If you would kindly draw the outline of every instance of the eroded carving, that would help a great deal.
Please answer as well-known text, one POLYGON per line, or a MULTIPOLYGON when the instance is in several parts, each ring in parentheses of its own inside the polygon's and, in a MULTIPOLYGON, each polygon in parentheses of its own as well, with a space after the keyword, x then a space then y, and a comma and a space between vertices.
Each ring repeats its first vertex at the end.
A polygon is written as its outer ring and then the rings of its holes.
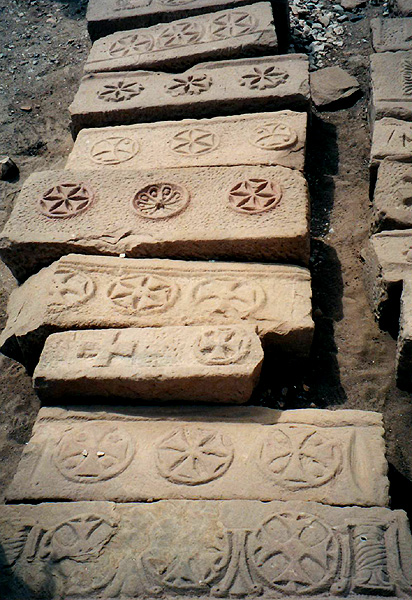
POLYGON ((104 345, 100 345, 92 341, 87 341, 80 345, 77 351, 77 358, 79 358, 91 361, 94 367, 109 367, 115 357, 124 358, 132 358, 135 353, 137 345, 137 341, 126 340, 122 339, 122 332, 119 331, 112 334, 110 340, 106 335, 104 341, 104 345))
POLYGON ((39 200, 40 211, 46 216, 52 218, 67 218, 75 216, 83 212, 90 207, 95 197, 94 191, 89 184, 82 183, 63 183, 55 186, 46 191, 39 200))
POLYGON ((156 45, 159 49, 165 49, 185 46, 197 43, 201 40, 203 33, 203 29, 199 23, 188 21, 190 22, 177 23, 166 26, 157 38, 156 45))
POLYGON ((137 55, 151 51, 154 45, 154 38, 148 33, 139 32, 138 34, 126 35, 116 40, 110 47, 108 52, 112 58, 122 58, 131 55, 137 55))
POLYGON ((245 35, 254 31, 257 26, 257 21, 251 14, 240 12, 229 12, 219 16, 212 21, 211 26, 211 34, 218 39, 223 39, 245 35))
POLYGON ((238 183, 229 191, 229 206, 238 212, 249 214, 258 214, 275 208, 280 202, 282 195, 282 191, 280 185, 276 182, 263 179, 249 179, 238 183))
POLYGON ((273 150, 278 151, 291 148, 298 142, 298 134, 286 124, 279 122, 273 122, 271 123, 266 123, 262 126, 256 129, 251 141, 256 147, 266 150, 273 150))
POLYGON ((139 151, 139 147, 138 143, 130 138, 124 137, 111 136, 97 141, 93 145, 90 150, 90 159, 97 164, 108 165, 120 164, 133 158, 139 151))
POLYGON ((353 529, 353 536, 355 559, 355 576, 354 580, 355 592, 367 594, 386 594, 393 591, 393 587, 390 582, 388 571, 385 538, 385 534, 386 526, 377 524, 358 524, 353 529))
POLYGON ((82 271, 61 267, 56 270, 54 275, 53 284, 51 291, 51 305, 57 308, 66 307, 74 307, 83 304, 91 299, 95 294, 96 290, 96 286, 90 275, 82 271))
POLYGON ((188 95, 198 95, 209 90, 212 84, 212 78, 208 75, 204 73, 191 75, 173 78, 172 83, 165 86, 165 90, 173 96, 188 95))
POLYGON ((412 95, 412 60, 405 59, 403 62, 402 67, 403 90, 404 94, 408 96, 412 95))
POLYGON ((170 308, 174 303, 178 297, 179 291, 177 284, 156 275, 141 275, 125 274, 118 277, 109 287, 107 291, 107 296, 115 307, 130 314, 134 312, 147 314, 163 312, 170 308))
POLYGON ((163 477, 176 484, 191 485, 205 484, 218 478, 225 474, 233 461, 234 451, 232 443, 229 437, 215 430, 192 427, 181 427, 170 434, 159 443, 157 451, 157 465, 160 473, 163 477))
POLYGON ((261 91, 268 89, 275 88, 285 83, 289 77, 288 73, 281 71, 272 65, 271 67, 264 68, 254 67, 252 73, 247 73, 241 77, 240 84, 254 90, 256 89, 261 91))
POLYGON ((98 99, 108 102, 116 102, 127 101, 139 95, 144 90, 144 86, 139 81, 125 81, 121 80, 116 83, 104 85, 102 89, 97 94, 98 99))
POLYGON ((193 127, 194 128, 185 129, 177 133, 169 142, 172 150, 177 153, 182 155, 193 156, 202 155, 211 152, 216 149, 219 144, 219 137, 214 133, 203 128, 193 127))
POLYGON ((266 303, 266 295, 261 285, 257 282, 239 281, 220 279, 207 280, 205 279, 197 284, 194 288, 192 294, 195 305, 200 308, 209 316, 218 315, 220 318, 235 319, 235 322, 245 319, 254 313, 266 303))
POLYGON ((224 365, 237 363, 250 353, 251 341, 250 337, 245 331, 241 332, 228 327, 219 327, 210 329, 202 333, 194 343, 194 351, 197 358, 200 362, 210 365, 224 365))
POLYGON ((190 198, 189 192, 183 185, 172 183, 162 183, 147 185, 137 193, 132 201, 132 207, 138 215, 150 219, 165 219, 176 215, 182 212, 188 205, 190 198))

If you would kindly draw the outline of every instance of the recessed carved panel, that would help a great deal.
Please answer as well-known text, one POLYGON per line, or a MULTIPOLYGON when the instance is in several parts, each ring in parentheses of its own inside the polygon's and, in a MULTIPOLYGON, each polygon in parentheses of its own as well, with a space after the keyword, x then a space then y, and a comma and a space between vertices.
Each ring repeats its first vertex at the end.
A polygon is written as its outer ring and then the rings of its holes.
POLYGON ((405 59, 402 64, 403 86, 403 90, 404 94, 408 96, 412 95, 412 60, 405 59))
POLYGON ((98 140, 93 144, 90 150, 90 158, 94 163, 102 165, 114 165, 126 162, 133 158, 139 151, 139 146, 137 142, 131 138, 125 137, 112 136, 98 140))
POLYGON ((149 185, 137 192, 132 202, 132 207, 138 215, 150 219, 164 219, 175 216, 183 211, 188 205, 190 198, 189 192, 183 185, 162 182, 149 185))
POLYGON ((194 347, 195 356, 200 362, 210 365, 222 365, 235 364, 249 354, 251 345, 251 339, 247 333, 229 328, 212 328, 200 335, 196 341, 194 347))
POLYGON ((269 181, 264 179, 249 179, 238 183, 229 191, 229 206, 238 212, 246 214, 258 214, 276 208, 281 200, 282 192, 280 185, 273 181, 269 181))
POLYGON ((50 218, 67 218, 75 216, 82 213, 90 207, 94 200, 95 194, 90 185, 83 183, 63 183, 56 185, 45 192, 41 197, 39 201, 40 211, 46 216, 50 218))

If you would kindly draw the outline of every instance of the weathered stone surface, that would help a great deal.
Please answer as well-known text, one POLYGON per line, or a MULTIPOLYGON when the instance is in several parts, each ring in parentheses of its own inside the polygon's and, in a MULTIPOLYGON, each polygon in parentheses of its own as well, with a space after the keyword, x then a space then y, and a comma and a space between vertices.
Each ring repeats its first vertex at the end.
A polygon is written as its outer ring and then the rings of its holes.
POLYGON ((371 104, 370 108, 371 120, 379 119, 383 117, 390 117, 412 121, 412 50, 401 52, 384 52, 375 54, 371 56, 371 104))
POLYGON ((177 400, 241 403, 249 400, 260 373, 264 353, 255 326, 245 324, 215 327, 177 327, 113 329, 102 331, 92 330, 64 332, 51 335, 47 340, 38 365, 34 373, 34 386, 43 398, 52 399, 79 395, 88 396, 112 396, 144 399, 177 400))
POLYGON ((172 118, 199 116, 212 116, 219 114, 243 112, 249 110, 258 111, 268 107, 275 110, 285 108, 304 110, 309 106, 308 57, 299 53, 281 56, 202 63, 182 73, 170 74, 160 72, 136 71, 90 74, 83 77, 78 91, 69 109, 71 114, 74 135, 84 127, 142 122, 172 118))
POLYGON ((293 266, 203 262, 70 255, 62 258, 29 279, 11 294, 8 306, 8 321, 0 339, 1 351, 34 366, 48 333, 73 329, 80 329, 169 326, 174 325, 219 325, 251 323, 257 325, 259 333, 268 343, 277 344, 282 350, 305 354, 310 350, 312 334, 310 274, 307 269, 293 266))
POLYGON ((411 598, 412 541, 405 512, 382 508, 332 507, 311 502, 201 501, 176 501, 135 504, 116 504, 108 502, 48 503, 38 505, 0 506, 1 541, 4 551, 2 558, 3 600, 31 600, 35 597, 61 600, 108 598, 213 598, 254 597, 287 598, 309 597, 314 599, 348 597, 358 600, 367 597, 377 600, 381 597, 411 598))
POLYGON ((0 155, 0 180, 8 180, 13 178, 17 176, 19 172, 17 165, 13 161, 9 156, 4 155, 0 155))
POLYGON ((264 260, 307 264, 309 259, 309 197, 304 176, 298 171, 279 167, 238 166, 140 171, 47 171, 34 173, 26 182, 0 238, 0 256, 19 279, 23 279, 44 266, 70 252, 114 255, 125 254, 129 257, 217 258, 264 260))
POLYGON ((340 505, 386 505, 388 501, 387 467, 381 414, 371 412, 304 410, 282 412, 252 407, 214 408, 207 412, 187 406, 179 408, 121 410, 100 412, 41 408, 31 440, 26 447, 15 477, 7 493, 8 500, 23 501, 49 499, 130 501, 171 498, 186 499, 211 499, 311 500, 340 505))
POLYGON ((357 79, 341 68, 337 66, 328 67, 315 71, 310 74, 310 83, 312 100, 316 106, 323 108, 329 107, 335 107, 340 103, 346 101, 350 98, 358 96, 360 91, 360 87, 357 79))
MULTIPOLYGON (((158 23, 167 22, 200 14, 215 12, 221 10, 241 7, 250 4, 250 0, 212 0, 187 0, 181 1, 167 0, 90 0, 88 4, 87 17, 89 34, 93 40, 120 30, 129 30, 138 27, 146 27, 158 23)), ((286 47, 289 36, 289 21, 288 0, 273 0, 274 19, 282 42, 283 51, 286 47)))
POLYGON ((376 52, 412 50, 412 24, 409 18, 396 18, 391 19, 385 18, 373 18, 371 22, 372 39, 373 47, 376 52))
POLYGON ((379 165, 382 160, 387 157, 397 158, 401 160, 406 160, 411 158, 412 152, 412 123, 392 118, 384 118, 375 122, 373 132, 371 154, 371 167, 375 167, 379 165))
POLYGON ((393 0, 392 2, 394 5, 395 11, 399 14, 406 16, 411 16, 412 14, 412 0, 393 0))
POLYGON ((116 33, 100 39, 94 43, 85 66, 85 72, 123 71, 150 68, 178 70, 206 60, 277 53, 277 39, 270 2, 260 2, 252 5, 188 18, 147 28, 116 33))
POLYGON ((401 162, 388 159, 385 159, 379 167, 373 202, 375 225, 376 229, 399 229, 412 227, 412 164, 409 162, 401 162))
POLYGON ((284 111, 241 115, 197 120, 191 119, 105 128, 84 129, 80 131, 66 165, 66 169, 130 169, 134 170, 196 166, 268 165, 278 164, 287 167, 303 170, 305 157, 307 113, 284 111))
POLYGON ((396 369, 397 386, 407 390, 412 390, 412 273, 403 280, 403 287, 400 305, 400 311, 399 332, 397 342, 396 369))

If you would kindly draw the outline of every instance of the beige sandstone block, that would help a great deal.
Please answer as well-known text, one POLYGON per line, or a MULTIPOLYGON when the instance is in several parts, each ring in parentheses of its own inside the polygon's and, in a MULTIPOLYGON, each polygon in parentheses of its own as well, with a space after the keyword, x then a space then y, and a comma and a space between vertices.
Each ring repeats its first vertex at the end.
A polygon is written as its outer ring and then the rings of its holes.
POLYGON ((3 573, 3 600, 31 600, 36 597, 56 600, 134 598, 247 598, 311 598, 315 600, 348 597, 355 599, 411 598, 412 540, 405 512, 382 508, 332 507, 310 502, 213 501, 162 501, 153 503, 119 504, 108 502, 48 503, 37 505, 1 506, 0 515, 3 573))
POLYGON ((376 168, 385 157, 394 157, 400 160, 407 160, 411 158, 412 150, 412 123, 392 118, 384 118, 375 122, 373 132, 371 154, 371 166, 376 168))
POLYGON ((300 172, 282 167, 240 166, 138 171, 48 171, 35 173, 26 182, 0 237, 0 255, 18 279, 24 279, 38 269, 71 252, 113 255, 124 254, 129 257, 153 257, 255 260, 309 264, 309 197, 305 178, 300 172))
POLYGON ((245 325, 222 326, 141 328, 73 331, 54 334, 48 337, 38 365, 34 373, 34 386, 42 398, 55 399, 73 396, 130 397, 134 399, 223 402, 241 403, 249 400, 259 376, 264 353, 255 326, 245 325))
POLYGON ((47 334, 63 330, 138 327, 154 327, 184 325, 221 325, 250 323, 258 326, 259 335, 268 343, 277 344, 282 350, 303 354, 309 353, 313 330, 310 276, 308 269, 293 266, 208 262, 199 262, 70 255, 62 258, 29 279, 11 294, 8 306, 8 321, 0 339, 0 348, 4 352, 34 367, 47 334))
POLYGON ((399 332, 397 341, 396 370, 397 385, 403 389, 411 391, 412 387, 412 274, 409 274, 403 281, 402 293, 400 303, 400 309, 399 332))
POLYGON ((370 110, 372 122, 383 117, 390 117, 412 121, 412 49, 411 51, 385 52, 375 54, 370 57, 371 63, 371 103, 370 110))
POLYGON ((106 409, 104 413, 87 410, 41 409, 30 441, 26 447, 15 477, 7 492, 8 501, 25 501, 49 499, 135 501, 153 499, 205 499, 312 500, 334 505, 386 505, 388 501, 387 467, 381 414, 357 411, 300 410, 284 412, 252 407, 212 407, 206 411, 186 405, 182 407, 143 409, 106 409))
POLYGON ((372 41, 375 52, 412 50, 412 24, 410 18, 375 18, 371 20, 372 41))
POLYGON ((385 159, 379 167, 373 202, 375 225, 376 229, 400 229, 412 227, 412 164, 409 162, 401 162, 388 159, 385 159))
POLYGON ((270 2, 260 2, 251 5, 160 24, 148 28, 131 30, 126 32, 117 32, 94 42, 85 66, 85 72, 125 71, 139 69, 170 69, 174 71, 185 68, 205 60, 272 54, 277 52, 277 39, 270 2))
POLYGON ((90 74, 83 77, 78 91, 69 109, 71 114, 73 133, 77 134, 83 127, 122 124, 197 116, 213 116, 220 113, 237 113, 251 110, 256 112, 269 107, 274 110, 285 108, 304 110, 309 109, 308 57, 300 53, 280 56, 201 63, 182 73, 172 74, 161 72, 136 71, 90 74))
POLYGON ((174 121, 90 129, 80 131, 66 165, 66 169, 130 169, 137 170, 157 168, 251 165, 278 165, 303 170, 305 161, 306 134, 307 114, 286 110, 281 112, 272 112, 196 120, 186 119, 178 122, 174 121))

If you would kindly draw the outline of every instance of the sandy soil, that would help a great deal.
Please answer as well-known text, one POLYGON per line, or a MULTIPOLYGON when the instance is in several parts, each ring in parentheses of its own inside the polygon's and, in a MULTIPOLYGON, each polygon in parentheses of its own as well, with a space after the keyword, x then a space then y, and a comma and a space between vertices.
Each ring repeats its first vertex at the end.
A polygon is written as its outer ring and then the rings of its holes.
MULTIPOLYGON (((357 77, 362 85, 364 96, 354 106, 339 111, 314 114, 309 135, 307 174, 313 202, 312 232, 313 238, 311 262, 316 332, 312 355, 307 364, 286 370, 276 356, 267 358, 264 379, 254 399, 255 403, 284 408, 312 406, 335 408, 351 408, 382 411, 385 419, 393 507, 408 509, 412 492, 412 397, 396 388, 394 378, 395 341, 388 333, 380 331, 368 306, 363 285, 360 252, 370 232, 369 180, 368 161, 370 142, 367 118, 368 86, 368 57, 370 53, 369 18, 380 13, 381 8, 369 6, 360 13, 366 18, 345 24, 344 48, 326 58, 325 65, 338 64, 357 77)), ((5 221, 22 183, 32 171, 63 167, 72 143, 67 108, 75 93, 89 46, 84 17, 86 1, 80 0, 0 0, 0 36, 3 41, 0 53, 0 154, 10 154, 20 167, 20 178, 12 183, 0 182, 0 225, 5 221)), ((4 491, 15 471, 23 447, 29 438, 32 425, 40 404, 31 388, 31 382, 23 367, 8 359, 0 356, 0 501, 4 501, 4 491)), ((9 272, 3 265, 0 269, 0 327, 4 324, 7 298, 15 283, 9 272)))

